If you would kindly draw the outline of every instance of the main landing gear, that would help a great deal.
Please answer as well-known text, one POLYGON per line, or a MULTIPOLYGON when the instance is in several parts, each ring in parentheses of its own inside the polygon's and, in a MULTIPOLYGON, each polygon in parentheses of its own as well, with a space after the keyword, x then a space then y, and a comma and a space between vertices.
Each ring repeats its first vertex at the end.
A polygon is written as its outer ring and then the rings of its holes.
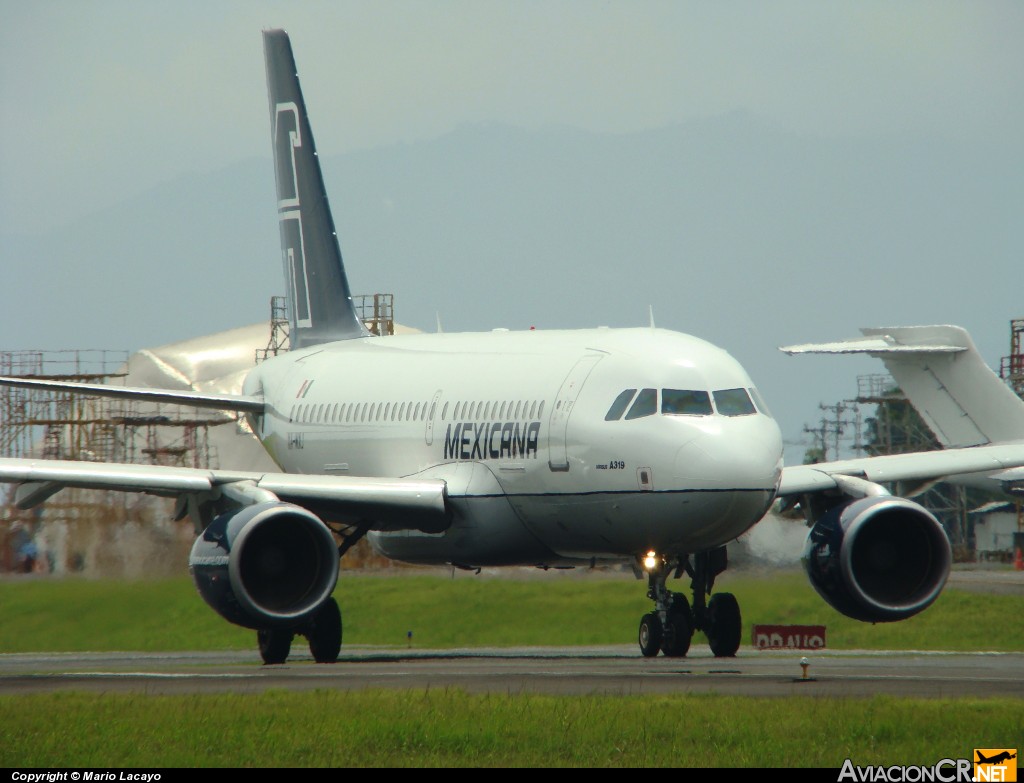
POLYGON ((342 641, 342 619, 340 609, 333 596, 327 601, 313 620, 298 629, 262 629, 257 632, 257 637, 260 654, 264 664, 283 664, 289 655, 294 636, 298 634, 306 637, 312 656, 317 663, 335 663, 339 657, 342 641))
MULTIPOLYGON (((340 607, 332 596, 324 604, 314 618, 298 628, 275 629, 262 629, 257 632, 258 647, 264 664, 283 664, 289 656, 292 643, 296 634, 306 637, 312 656, 317 663, 337 663, 342 644, 343 628, 340 607)), ((339 559, 360 540, 364 537, 370 528, 369 524, 350 525, 330 524, 331 531, 341 540, 338 550, 339 559)))
POLYGON ((740 643, 742 624, 738 603, 731 593, 710 594, 716 576, 727 569, 726 547, 720 548, 694 555, 692 564, 688 555, 662 556, 652 551, 638 559, 640 568, 648 577, 648 597, 655 602, 654 610, 641 617, 638 636, 641 653, 646 657, 655 657, 661 652, 668 657, 684 657, 688 651, 694 631, 704 631, 715 657, 731 657, 735 655, 740 643), (666 584, 669 574, 678 579, 684 572, 691 577, 692 607, 685 594, 668 590, 666 584))

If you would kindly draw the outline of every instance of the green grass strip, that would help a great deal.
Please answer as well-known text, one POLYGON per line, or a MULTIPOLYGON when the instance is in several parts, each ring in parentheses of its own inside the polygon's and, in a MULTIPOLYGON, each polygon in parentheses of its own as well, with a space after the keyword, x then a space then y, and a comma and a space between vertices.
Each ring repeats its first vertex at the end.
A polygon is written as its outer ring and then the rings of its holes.
MULTIPOLYGON (((346 644, 406 646, 407 631, 412 631, 415 648, 540 645, 568 646, 634 643, 640 616, 650 608, 645 585, 628 574, 616 575, 579 573, 524 579, 459 574, 456 579, 440 569, 437 573, 388 576, 343 575, 336 592, 344 617, 344 639, 346 644)), ((130 582, 77 579, 27 580, 8 579, 0 583, 0 652, 59 651, 159 651, 252 649, 255 633, 228 624, 204 604, 187 576, 174 579, 130 582)), ((850 620, 831 609, 811 588, 802 572, 782 571, 760 576, 727 575, 715 589, 736 593, 743 614, 744 645, 749 644, 750 626, 755 623, 824 624, 830 649, 925 649, 1018 651, 1024 648, 1024 597, 1009 595, 989 595, 948 588, 930 609, 905 622, 872 625, 850 620)), ((688 590, 687 578, 670 583, 676 590, 688 590)))
POLYGON ((4 741, 0 745, 0 767, 271 767, 275 766, 396 767, 513 766, 620 767, 840 767, 846 757, 858 764, 933 764, 943 758, 970 758, 974 747, 1012 747, 1024 734, 1024 718, 1018 700, 827 699, 823 698, 764 699, 714 695, 553 697, 537 695, 473 695, 456 690, 334 692, 330 691, 178 696, 67 693, 0 697, 4 741))

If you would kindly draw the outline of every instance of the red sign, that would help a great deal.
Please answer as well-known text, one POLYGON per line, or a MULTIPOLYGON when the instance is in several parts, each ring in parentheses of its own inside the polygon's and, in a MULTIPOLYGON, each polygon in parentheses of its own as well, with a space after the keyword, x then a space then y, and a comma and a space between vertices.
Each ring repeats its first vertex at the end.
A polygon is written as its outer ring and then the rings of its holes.
POLYGON ((779 625, 753 625, 753 647, 758 650, 775 649, 821 649, 826 647, 826 626, 779 625))

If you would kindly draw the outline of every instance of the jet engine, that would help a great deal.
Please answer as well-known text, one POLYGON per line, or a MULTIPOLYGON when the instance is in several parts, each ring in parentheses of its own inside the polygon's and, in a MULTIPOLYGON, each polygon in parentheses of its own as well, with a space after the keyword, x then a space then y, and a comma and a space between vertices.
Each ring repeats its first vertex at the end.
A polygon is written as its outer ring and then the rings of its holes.
POLYGON ((927 509, 907 499, 887 495, 867 497, 830 509, 811 528, 804 548, 803 563, 812 585, 829 604, 848 617, 867 622, 886 622, 906 619, 928 607, 940 594, 949 573, 952 557, 949 541, 940 523, 927 509))
POLYGON ((298 506, 282 502, 263 502, 218 516, 195 541, 189 559, 189 568, 201 596, 216 611, 230 622, 254 629, 284 628, 298 626, 312 618, 332 594, 339 575, 339 555, 333 536, 327 527, 317 516, 298 506))

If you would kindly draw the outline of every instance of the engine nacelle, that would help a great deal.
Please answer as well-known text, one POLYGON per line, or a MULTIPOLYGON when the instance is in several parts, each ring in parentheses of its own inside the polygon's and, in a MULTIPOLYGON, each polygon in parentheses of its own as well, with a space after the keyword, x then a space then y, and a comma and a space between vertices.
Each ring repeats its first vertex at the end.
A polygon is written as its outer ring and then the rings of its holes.
POLYGON ((244 507, 216 518, 196 540, 189 558, 190 571, 200 594, 211 607, 230 622, 254 629, 297 626, 312 618, 333 592, 339 573, 338 550, 331 532, 319 518, 303 508, 283 502, 267 502, 244 507))
POLYGON ((927 509, 904 498, 889 496, 871 496, 829 510, 812 528, 806 542, 802 561, 812 584, 829 604, 848 617, 867 622, 886 622, 906 619, 928 607, 939 595, 947 579, 952 559, 951 547, 941 524, 927 509))

